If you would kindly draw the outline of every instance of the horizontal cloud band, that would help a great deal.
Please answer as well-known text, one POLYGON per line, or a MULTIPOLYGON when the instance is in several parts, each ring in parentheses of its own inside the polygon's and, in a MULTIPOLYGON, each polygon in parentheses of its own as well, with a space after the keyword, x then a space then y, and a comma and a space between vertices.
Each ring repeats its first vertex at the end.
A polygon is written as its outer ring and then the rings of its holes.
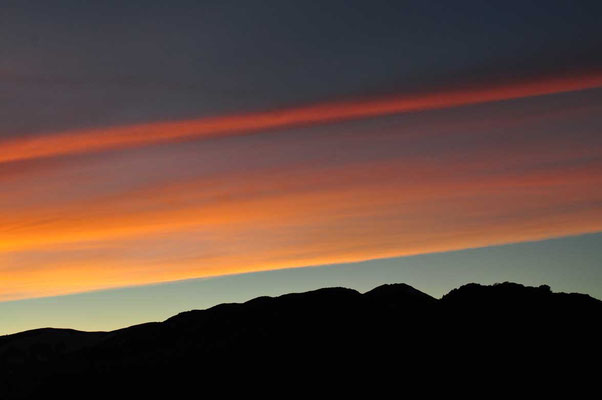
POLYGON ((445 91, 408 96, 379 98, 364 100, 323 103, 299 107, 268 111, 238 114, 172 122, 157 122, 77 131, 57 132, 10 139, 0 141, 0 163, 113 149, 133 147, 192 138, 214 137, 238 135, 278 128, 294 127, 404 113, 453 107, 558 93, 602 87, 602 73, 583 76, 547 79, 492 87, 445 91))

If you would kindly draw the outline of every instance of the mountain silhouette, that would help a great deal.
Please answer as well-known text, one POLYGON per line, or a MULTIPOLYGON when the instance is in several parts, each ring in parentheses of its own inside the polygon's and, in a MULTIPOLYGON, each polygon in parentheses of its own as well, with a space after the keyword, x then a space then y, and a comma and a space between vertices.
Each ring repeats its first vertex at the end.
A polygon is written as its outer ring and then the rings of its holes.
POLYGON ((532 382, 542 375, 548 380, 577 373, 584 379, 592 374, 583 360, 597 360, 601 352, 599 321, 602 316, 602 301, 583 294, 553 293, 548 286, 530 287, 507 282, 490 286, 467 284, 436 299, 405 284, 382 285, 363 294, 347 288, 328 288, 273 297, 261 297, 239 304, 222 304, 208 309, 183 312, 162 322, 147 323, 109 332, 84 332, 66 329, 40 329, 0 337, 0 399, 33 398, 183 398, 193 391, 219 390, 222 395, 287 387, 282 397, 319 387, 357 394, 360 389, 389 387, 399 383, 420 385, 425 392, 438 385, 475 380, 482 382, 493 379, 524 379, 532 382))

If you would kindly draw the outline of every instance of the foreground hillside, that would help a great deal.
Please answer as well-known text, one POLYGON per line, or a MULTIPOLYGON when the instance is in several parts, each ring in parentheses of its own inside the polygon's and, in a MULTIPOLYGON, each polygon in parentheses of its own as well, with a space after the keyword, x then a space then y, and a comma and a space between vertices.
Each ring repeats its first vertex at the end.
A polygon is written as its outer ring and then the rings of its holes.
POLYGON ((260 297, 241 304, 223 304, 206 310, 184 312, 160 323, 148 323, 110 332, 85 332, 47 328, 0 337, 0 399, 69 397, 73 398, 143 396, 147 398, 182 397, 191 390, 218 388, 225 394, 244 391, 255 385, 271 388, 285 384, 294 392, 320 383, 350 391, 356 385, 376 384, 386 385, 396 382, 412 383, 439 375, 451 379, 490 379, 503 373, 506 379, 534 379, 533 370, 547 371, 549 379, 559 373, 575 373, 585 360, 596 360, 601 349, 599 323, 602 313, 602 302, 583 294, 552 293, 548 286, 526 287, 511 282, 489 286, 470 284, 454 290, 437 300, 405 284, 383 285, 363 294, 351 289, 329 288, 277 297, 260 297))

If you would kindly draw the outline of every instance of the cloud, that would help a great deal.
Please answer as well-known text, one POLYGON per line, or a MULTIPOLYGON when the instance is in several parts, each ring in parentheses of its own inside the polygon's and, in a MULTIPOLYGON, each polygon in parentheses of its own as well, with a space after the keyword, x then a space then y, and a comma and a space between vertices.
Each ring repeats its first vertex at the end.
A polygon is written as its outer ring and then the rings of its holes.
POLYGON ((136 147, 157 143, 176 141, 193 138, 197 139, 247 134, 280 128, 313 125, 404 113, 437 109, 573 91, 594 88, 602 86, 602 73, 571 77, 549 78, 511 84, 392 97, 324 103, 270 111, 256 112, 171 122, 156 122, 78 131, 58 132, 11 138, 0 142, 0 163, 114 149, 136 147))
POLYGON ((484 104, 480 106, 331 125, 307 127, 281 135, 260 135, 233 139, 97 155, 7 163, 0 198, 0 299, 11 299, 70 293, 88 290, 255 271, 435 252, 602 231, 602 171, 599 102, 599 91, 556 97, 533 97, 520 102, 484 104))
POLYGON ((317 265, 458 249, 592 232, 601 230, 602 184, 602 165, 599 161, 570 167, 561 164, 549 169, 533 168, 525 158, 517 170, 491 172, 492 165, 484 159, 468 162, 446 157, 442 168, 432 168, 421 159, 351 164, 324 168, 308 166, 302 170, 267 170, 233 173, 170 185, 159 185, 92 200, 12 213, 1 219, 0 248, 2 291, 25 293, 30 297, 128 285, 309 265, 317 265), (54 254, 36 262, 30 256, 37 252, 54 254))

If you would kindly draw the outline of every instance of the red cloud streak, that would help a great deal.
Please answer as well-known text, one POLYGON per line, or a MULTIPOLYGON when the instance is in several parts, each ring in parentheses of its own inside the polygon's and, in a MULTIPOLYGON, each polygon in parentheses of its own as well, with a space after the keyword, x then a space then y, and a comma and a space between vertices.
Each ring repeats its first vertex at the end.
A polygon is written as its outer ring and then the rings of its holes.
POLYGON ((58 132, 8 139, 0 142, 0 163, 112 149, 142 146, 155 143, 174 141, 190 138, 204 138, 240 135, 272 129, 319 124, 403 113, 454 107, 466 105, 544 95, 602 87, 602 72, 583 76, 541 79, 534 81, 469 89, 440 91, 423 94, 315 104, 305 106, 268 111, 238 114, 172 122, 158 122, 75 131, 58 132))

